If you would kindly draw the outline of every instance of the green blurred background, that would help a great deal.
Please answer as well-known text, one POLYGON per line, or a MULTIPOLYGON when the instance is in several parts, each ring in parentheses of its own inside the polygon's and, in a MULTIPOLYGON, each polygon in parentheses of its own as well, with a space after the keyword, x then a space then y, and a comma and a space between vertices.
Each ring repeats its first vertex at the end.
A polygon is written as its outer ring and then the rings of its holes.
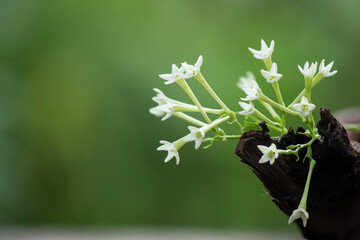
MULTIPOLYGON (((234 110, 240 110, 237 103, 243 94, 236 86, 238 77, 251 69, 261 80, 259 71, 263 64, 252 57, 247 48, 259 49, 261 37, 268 43, 274 38, 276 45, 273 58, 278 64, 279 70, 284 76, 280 83, 285 101, 289 103, 303 87, 303 81, 296 64, 303 65, 305 61, 335 60, 334 69, 340 70, 338 74, 321 82, 314 90, 313 99, 317 106, 316 117, 320 106, 330 107, 333 111, 359 103, 359 84, 360 2, 353 0, 295 1, 275 0, 173 1, 169 0, 105 1, 60 0, 56 1, 19 0, 0 0, 0 226, 17 225, 21 226, 36 225, 142 227, 185 227, 251 230, 294 230, 295 226, 288 226, 286 217, 274 205, 261 184, 246 166, 234 155, 235 141, 214 144, 210 149, 195 151, 190 143, 181 150, 181 163, 178 167, 173 160, 167 164, 162 163, 167 153, 155 151, 161 139, 173 141, 187 133, 186 123, 172 117, 164 122, 148 113, 148 109, 156 105, 152 100, 154 87, 160 88, 167 95, 180 100, 189 101, 176 85, 165 86, 157 74, 169 72, 172 63, 180 64, 183 60, 193 64, 201 53, 204 57, 203 73, 221 98, 234 110)), ((203 104, 212 107, 217 106, 198 85, 190 83, 203 104)), ((271 92, 271 88, 264 81, 261 86, 265 92, 271 92)))

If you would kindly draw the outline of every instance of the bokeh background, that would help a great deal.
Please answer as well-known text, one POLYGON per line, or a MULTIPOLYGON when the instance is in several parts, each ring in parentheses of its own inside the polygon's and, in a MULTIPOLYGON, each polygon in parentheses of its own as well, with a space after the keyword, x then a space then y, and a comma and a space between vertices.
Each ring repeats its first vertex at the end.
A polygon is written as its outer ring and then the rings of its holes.
MULTIPOLYGON (((317 104, 316 117, 320 106, 327 106, 333 111, 359 104, 359 82, 360 2, 353 0, 307 0, 303 1, 267 0, 182 0, 93 1, 71 0, 46 1, 34 0, 0 0, 0 223, 2 227, 15 226, 125 227, 204 228, 256 231, 265 230, 296 231, 294 225, 287 226, 287 218, 275 206, 259 181, 234 153, 236 141, 220 142, 207 149, 194 150, 191 143, 181 149, 181 164, 177 167, 174 161, 163 164, 166 153, 156 151, 160 140, 175 140, 188 132, 186 123, 172 117, 164 122, 149 113, 148 109, 156 105, 152 100, 154 87, 160 88, 167 95, 180 100, 189 101, 176 85, 165 86, 157 74, 169 72, 172 63, 180 64, 183 60, 193 64, 201 53, 204 57, 203 73, 221 98, 234 110, 240 110, 237 103, 243 94, 235 85, 239 76, 251 69, 260 80, 261 62, 253 58, 247 48, 259 49, 261 37, 268 43, 274 38, 276 44, 273 58, 284 76, 280 83, 285 101, 289 103, 303 87, 302 77, 297 68, 297 64, 303 65, 307 61, 335 60, 334 69, 340 71, 334 77, 323 80, 313 91, 313 101, 317 104)), ((213 100, 194 82, 189 83, 203 104, 212 107, 217 107, 213 100)), ((270 85, 259 81, 264 91, 273 97, 270 85)))

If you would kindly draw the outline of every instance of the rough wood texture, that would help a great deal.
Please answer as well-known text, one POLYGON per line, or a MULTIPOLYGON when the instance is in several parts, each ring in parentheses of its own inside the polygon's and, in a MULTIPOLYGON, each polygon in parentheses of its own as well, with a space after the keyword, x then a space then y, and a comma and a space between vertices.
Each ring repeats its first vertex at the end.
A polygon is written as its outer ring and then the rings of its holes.
MULTIPOLYGON (((313 157, 317 162, 313 174, 308 197, 307 207, 310 217, 306 229, 302 225, 301 219, 296 221, 306 239, 360 239, 360 144, 354 141, 350 142, 345 129, 330 113, 328 109, 322 108, 320 112, 321 118, 317 125, 321 139, 314 142, 312 146, 313 152, 313 157)), ((288 216, 297 208, 301 198, 309 167, 308 159, 303 165, 302 160, 296 162, 296 157, 292 155, 280 155, 273 165, 267 164, 258 164, 261 154, 256 145, 264 145, 268 146, 275 142, 278 149, 285 149, 288 145, 308 142, 310 138, 297 133, 305 131, 300 127, 295 131, 291 130, 279 139, 272 139, 268 133, 268 129, 262 124, 263 131, 253 130, 247 132, 240 138, 235 151, 245 164, 249 165, 273 198, 274 203, 288 216)), ((304 148, 300 154, 300 160, 304 155, 306 150, 304 148)))

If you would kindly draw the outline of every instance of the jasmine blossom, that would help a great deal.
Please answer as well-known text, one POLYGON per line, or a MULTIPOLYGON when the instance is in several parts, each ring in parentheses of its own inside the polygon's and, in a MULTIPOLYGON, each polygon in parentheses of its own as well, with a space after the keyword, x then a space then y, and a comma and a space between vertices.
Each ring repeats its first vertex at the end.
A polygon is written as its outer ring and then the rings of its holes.
POLYGON ((262 69, 261 72, 262 76, 266 79, 267 82, 272 83, 273 83, 279 80, 282 76, 282 74, 278 74, 277 72, 278 70, 276 62, 272 63, 270 71, 267 71, 262 69))
POLYGON ((309 113, 315 109, 315 105, 311 103, 310 104, 308 100, 304 95, 301 99, 301 102, 292 106, 292 109, 299 113, 305 118, 309 115, 309 113))
POLYGON ((276 158, 278 158, 278 151, 275 144, 273 143, 268 147, 263 145, 259 145, 257 146, 259 150, 263 153, 263 156, 260 158, 259 163, 263 163, 270 162, 271 166, 274 163, 276 158))
POLYGON ((303 77, 309 78, 313 78, 316 72, 317 68, 317 62, 313 63, 312 62, 310 66, 309 67, 309 62, 307 61, 304 66, 304 68, 300 68, 302 67, 299 65, 298 66, 299 71, 305 76, 303 77))
POLYGON ((335 70, 331 72, 330 72, 332 67, 334 63, 334 61, 333 61, 326 66, 325 65, 325 60, 323 59, 320 64, 319 67, 319 74, 320 74, 324 77, 330 77, 336 74, 337 72, 337 70, 335 70))
POLYGON ((255 58, 264 60, 265 59, 270 58, 274 50, 274 40, 271 41, 270 47, 268 47, 263 39, 261 39, 261 49, 259 51, 251 48, 250 47, 248 48, 255 58))
POLYGON ((171 74, 160 74, 159 77, 167 81, 165 83, 166 85, 171 84, 175 82, 180 79, 184 78, 184 74, 185 70, 183 66, 179 68, 174 64, 172 64, 172 70, 171 74))
POLYGON ((182 63, 182 67, 185 69, 186 73, 184 74, 184 78, 190 78, 196 76, 200 71, 200 67, 201 67, 203 62, 203 58, 201 54, 198 58, 197 62, 193 65, 187 64, 186 62, 182 63))
POLYGON ((186 142, 195 141, 195 149, 198 149, 200 146, 202 142, 204 137, 205 137, 205 131, 204 133, 203 128, 197 128, 192 126, 188 126, 189 131, 190 129, 190 134, 187 135, 184 139, 186 142))
POLYGON ((303 222, 303 226, 306 227, 307 223, 307 221, 309 218, 309 213, 303 208, 297 208, 299 209, 295 209, 292 214, 289 218, 288 223, 289 224, 296 220, 297 219, 301 218, 303 222))
POLYGON ((248 116, 254 113, 255 111, 254 105, 251 100, 249 104, 243 102, 239 102, 239 104, 243 109, 243 111, 239 112, 239 114, 244 116, 248 116))

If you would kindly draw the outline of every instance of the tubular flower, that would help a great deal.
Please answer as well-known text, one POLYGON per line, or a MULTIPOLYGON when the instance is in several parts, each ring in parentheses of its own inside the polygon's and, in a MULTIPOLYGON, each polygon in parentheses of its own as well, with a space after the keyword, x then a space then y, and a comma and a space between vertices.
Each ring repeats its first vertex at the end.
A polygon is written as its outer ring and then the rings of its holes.
POLYGON ((250 101, 255 100, 259 98, 261 94, 261 90, 259 86, 255 80, 250 80, 248 83, 248 87, 245 87, 241 89, 247 94, 246 98, 241 98, 241 100, 246 101, 250 101))
POLYGON ((306 227, 307 223, 307 221, 309 218, 309 213, 303 208, 297 208, 299 209, 295 209, 290 217, 289 216, 288 224, 292 223, 295 220, 301 218, 303 222, 303 226, 306 227))
POLYGON ((266 79, 267 82, 272 83, 273 83, 279 80, 282 76, 282 74, 278 74, 277 70, 278 72, 277 64, 274 62, 271 67, 270 71, 267 71, 262 69, 261 72, 262 76, 266 79))
POLYGON ((165 163, 169 162, 174 156, 176 159, 176 164, 178 165, 180 161, 180 159, 179 155, 178 150, 183 144, 179 147, 177 147, 175 143, 173 143, 163 140, 161 140, 160 143, 164 145, 158 147, 157 150, 160 151, 168 151, 168 154, 164 161, 165 163))
POLYGON ((312 62, 309 68, 309 62, 307 61, 304 66, 304 68, 300 68, 302 67, 299 65, 298 66, 299 71, 305 76, 303 77, 312 78, 313 78, 316 72, 317 68, 317 62, 313 63, 312 62))
POLYGON ((316 106, 313 104, 308 102, 308 100, 304 95, 301 99, 301 102, 292 106, 292 109, 296 111, 297 112, 299 112, 302 116, 306 118, 309 114, 310 112, 314 110, 316 106))
POLYGON ((202 66, 203 60, 203 58, 201 54, 195 64, 196 65, 192 65, 185 63, 187 62, 182 63, 182 66, 185 70, 184 78, 190 78, 196 76, 200 71, 200 67, 202 66))
POLYGON ((157 105, 159 106, 154 107, 149 110, 151 114, 152 114, 158 117, 164 117, 160 120, 164 121, 170 117, 171 117, 174 112, 174 109, 175 105, 172 100, 164 95, 163 92, 156 88, 154 88, 154 91, 158 93, 157 96, 153 97, 152 100, 159 104, 157 105))
POLYGON ((183 66, 179 68, 174 64, 172 64, 172 72, 169 74, 160 74, 159 77, 167 81, 165 83, 166 85, 174 83, 175 81, 179 79, 184 78, 184 74, 185 70, 183 66))
POLYGON ((275 160, 278 156, 278 151, 275 144, 273 143, 269 146, 271 147, 267 147, 263 145, 259 145, 257 146, 259 150, 263 153, 263 156, 260 158, 259 163, 263 163, 270 162, 271 166, 275 161, 275 160))
POLYGON ((204 137, 205 137, 205 133, 202 128, 197 128, 192 126, 188 126, 189 131, 190 129, 190 134, 187 135, 184 139, 184 141, 188 142, 193 141, 195 142, 195 149, 198 149, 200 146, 204 137))
POLYGON ((270 58, 274 50, 274 40, 271 41, 270 47, 267 47, 267 46, 264 40, 262 38, 261 43, 261 50, 255 50, 249 47, 250 48, 248 48, 255 58, 264 60, 265 59, 270 58))
POLYGON ((333 61, 326 66, 325 65, 325 60, 323 59, 320 64, 319 69, 319 73, 324 77, 330 77, 336 74, 337 72, 337 70, 335 70, 331 72, 330 72, 332 67, 334 63, 334 61, 333 61))
POLYGON ((239 114, 244 116, 248 116, 254 113, 255 111, 254 105, 251 100, 249 104, 243 102, 239 102, 239 104, 243 109, 243 111, 239 112, 239 114))
POLYGON ((237 84, 237 85, 240 89, 247 88, 251 88, 251 80, 256 81, 254 74, 252 72, 248 71, 247 73, 246 71, 246 76, 240 76, 239 80, 237 84))

